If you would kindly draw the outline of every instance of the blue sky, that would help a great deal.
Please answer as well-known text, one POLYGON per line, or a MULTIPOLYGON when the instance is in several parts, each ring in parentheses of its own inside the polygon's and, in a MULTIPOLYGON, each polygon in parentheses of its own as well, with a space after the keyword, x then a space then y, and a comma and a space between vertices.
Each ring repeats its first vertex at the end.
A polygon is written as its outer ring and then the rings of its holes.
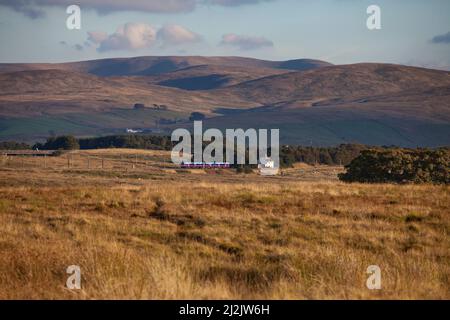
POLYGON ((0 62, 62 62, 104 58, 149 55, 235 55, 277 60, 304 58, 320 59, 340 64, 362 62, 384 62, 450 69, 450 0, 416 0, 189 0, 130 0, 126 1, 110 0, 59 0, 0 0, 0 62), (81 8, 81 30, 68 30, 66 26, 66 7, 71 4, 79 4, 81 8), (377 4, 381 9, 382 30, 369 31, 366 26, 367 15, 366 10, 370 4, 377 4))

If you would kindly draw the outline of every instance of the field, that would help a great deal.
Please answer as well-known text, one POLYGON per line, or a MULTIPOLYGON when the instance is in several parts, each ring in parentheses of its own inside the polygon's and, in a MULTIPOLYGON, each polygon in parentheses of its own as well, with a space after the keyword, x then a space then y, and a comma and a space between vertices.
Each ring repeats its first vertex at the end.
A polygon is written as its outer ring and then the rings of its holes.
MULTIPOLYGON (((164 119, 173 121, 182 118, 188 118, 187 113, 147 109, 143 110, 129 109, 120 109, 119 108, 106 112, 97 114, 77 113, 72 113, 68 115, 54 115, 38 117, 20 118, 0 118, 0 138, 10 138, 27 141, 26 137, 32 135, 38 137, 43 140, 47 139, 51 132, 64 132, 69 131, 79 136, 99 136, 107 134, 125 134, 125 128, 154 128, 157 121, 164 119)), ((35 139, 29 142, 35 142, 35 139)))
POLYGON ((180 170, 167 162, 169 156, 166 152, 110 149, 69 153, 58 157, 2 157, 0 163, 0 299, 267 299, 450 299, 450 190, 448 186, 417 185, 369 185, 340 183, 336 177, 342 168, 298 164, 277 177, 261 177, 256 174, 237 174, 233 171, 180 170), (71 265, 79 265, 82 272, 82 290, 66 289, 66 268, 71 265), (368 290, 366 268, 376 264, 382 269, 382 290, 368 290))

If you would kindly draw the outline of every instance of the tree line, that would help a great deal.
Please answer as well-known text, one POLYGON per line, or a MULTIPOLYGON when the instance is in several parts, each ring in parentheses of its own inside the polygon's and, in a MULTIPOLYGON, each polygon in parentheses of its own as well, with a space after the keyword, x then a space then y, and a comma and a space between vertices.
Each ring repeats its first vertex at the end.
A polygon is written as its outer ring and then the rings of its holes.
POLYGON ((280 161, 284 166, 288 167, 297 162, 302 162, 313 165, 315 164, 336 165, 346 165, 359 155, 361 151, 370 148, 369 146, 358 144, 340 144, 342 145, 331 147, 316 147, 294 146, 283 146, 280 151, 280 161))
POLYGON ((84 150, 95 149, 118 148, 143 149, 156 150, 170 150, 172 147, 172 143, 169 136, 134 135, 113 135, 104 137, 82 138, 78 139, 72 136, 61 136, 48 138, 45 143, 37 143, 32 146, 28 146, 28 148, 43 150, 84 150))
MULTIPOLYGON (((84 150, 93 149, 116 148, 146 149, 153 150, 171 150, 175 144, 171 140, 170 136, 158 135, 111 135, 111 136, 87 138, 76 138, 72 136, 49 137, 45 143, 37 143, 33 146, 25 145, 21 145, 22 149, 57 150, 75 150, 79 149, 84 150)), ((343 165, 349 164, 351 160, 357 157, 361 151, 370 147, 360 144, 344 144, 334 147, 315 147, 293 146, 282 146, 280 150, 280 162, 282 167, 289 167, 296 162, 304 162, 310 164, 343 165)), ((20 146, 15 142, 3 143, 11 149, 11 146, 20 146)), ((205 146, 209 143, 205 142, 205 146)), ((8 149, 7 147, 2 149, 8 149)))
POLYGON ((10 141, 3 141, 5 142, 0 142, 0 150, 24 150, 31 149, 31 147, 29 144, 20 142, 10 141))
MULTIPOLYGON (((282 146, 280 150, 280 167, 290 167, 297 162, 303 162, 308 164, 345 165, 346 172, 339 175, 339 179, 346 182, 378 183, 389 182, 401 183, 406 182, 421 183, 425 182, 450 184, 450 148, 426 149, 407 149, 390 146, 380 147, 375 147, 359 144, 342 144, 338 146, 328 147, 282 146)), ((6 142, 0 142, 0 149, 16 150, 20 149, 63 150, 118 148, 124 148, 158 150, 172 150, 174 143, 169 136, 157 135, 113 135, 111 136, 78 139, 72 136, 49 137, 45 143, 37 143, 32 146, 22 143, 12 141, 6 142)), ((250 166, 239 166, 245 171, 246 167, 253 168, 250 166)), ((205 146, 209 143, 205 142, 205 146)))

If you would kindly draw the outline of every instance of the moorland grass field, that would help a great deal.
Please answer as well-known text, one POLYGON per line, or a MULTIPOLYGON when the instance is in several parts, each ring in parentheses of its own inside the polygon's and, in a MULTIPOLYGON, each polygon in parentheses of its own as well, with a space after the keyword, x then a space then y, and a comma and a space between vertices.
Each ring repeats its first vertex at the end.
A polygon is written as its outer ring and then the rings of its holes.
POLYGON ((164 152, 109 149, 79 152, 44 158, 3 158, 0 164, 0 299, 336 299, 450 299, 450 192, 449 186, 377 184, 345 184, 336 180, 341 167, 312 167, 299 164, 277 177, 261 177, 256 174, 238 174, 234 171, 181 170, 167 163, 168 154, 164 152), (82 273, 82 290, 68 290, 66 268, 71 265, 79 265, 82 273), (367 269, 371 264, 381 267, 382 287, 379 291, 366 288, 367 269))

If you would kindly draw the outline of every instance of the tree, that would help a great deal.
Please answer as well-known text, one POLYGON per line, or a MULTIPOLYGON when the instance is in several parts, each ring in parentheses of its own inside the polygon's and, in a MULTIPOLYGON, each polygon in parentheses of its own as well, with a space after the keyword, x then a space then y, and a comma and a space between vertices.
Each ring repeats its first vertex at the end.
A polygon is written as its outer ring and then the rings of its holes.
POLYGON ((420 183, 427 183, 450 184, 450 149, 445 148, 435 150, 421 149, 410 150, 405 149, 365 150, 346 167, 346 172, 339 175, 339 179, 346 182, 381 183, 390 182, 401 183, 405 182, 420 183))
POLYGON ((76 150, 80 148, 78 141, 75 137, 71 136, 61 136, 57 137, 52 137, 48 138, 46 143, 42 146, 42 149, 51 150, 76 150))

